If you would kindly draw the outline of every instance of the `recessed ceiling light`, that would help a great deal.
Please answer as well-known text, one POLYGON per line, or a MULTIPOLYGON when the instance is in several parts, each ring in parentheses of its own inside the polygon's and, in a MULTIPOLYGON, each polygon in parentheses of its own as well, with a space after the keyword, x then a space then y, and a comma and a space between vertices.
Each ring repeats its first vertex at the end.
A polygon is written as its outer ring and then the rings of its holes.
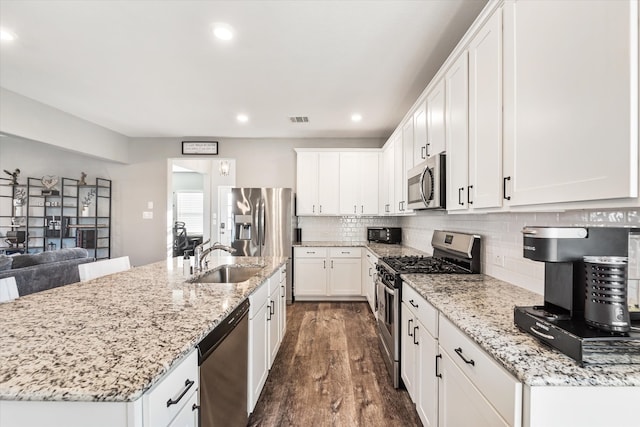
POLYGON ((0 40, 3 41, 8 41, 6 42, 14 41, 16 38, 16 34, 11 31, 7 29, 3 28, 1 29, 0 30, 0 40))
POLYGON ((362 119, 362 115, 355 113, 356 114, 352 114, 351 119, 354 122, 360 122, 362 119))
POLYGON ((215 37, 221 40, 226 41, 230 40, 234 37, 234 32, 233 28, 229 24, 223 23, 213 23, 213 33, 215 37))
POLYGON ((238 122, 244 123, 248 122, 249 119, 247 115, 243 114, 238 114, 237 117, 238 122))

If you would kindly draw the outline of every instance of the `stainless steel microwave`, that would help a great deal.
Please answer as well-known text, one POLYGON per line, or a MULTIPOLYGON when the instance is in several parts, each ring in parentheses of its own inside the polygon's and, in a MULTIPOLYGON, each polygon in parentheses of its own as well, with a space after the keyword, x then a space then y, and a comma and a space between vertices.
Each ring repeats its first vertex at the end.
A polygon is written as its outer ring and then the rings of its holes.
POLYGON ((408 185, 408 200, 407 207, 414 210, 421 209, 446 209, 446 193, 445 189, 446 177, 446 158, 445 154, 438 154, 428 158, 423 162, 408 171, 407 175, 408 185))

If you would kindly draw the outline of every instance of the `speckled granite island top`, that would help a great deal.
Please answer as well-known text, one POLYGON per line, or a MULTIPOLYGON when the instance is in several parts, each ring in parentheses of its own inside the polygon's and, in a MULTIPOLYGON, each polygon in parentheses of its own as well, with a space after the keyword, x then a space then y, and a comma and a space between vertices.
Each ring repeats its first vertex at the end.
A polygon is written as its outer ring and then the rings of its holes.
POLYGON ((400 276, 414 288, 445 316, 523 383, 530 386, 640 386, 640 365, 604 365, 581 367, 568 357, 543 345, 533 337, 520 331, 513 323, 513 310, 515 306, 526 306, 543 303, 542 296, 485 275, 434 275, 416 274, 400 276))
POLYGON ((19 298, 12 302, 0 304, 0 400, 134 401, 168 371, 176 361, 186 354, 228 314, 281 266, 286 262, 286 258, 274 257, 256 258, 244 257, 210 256, 210 268, 225 264, 257 264, 265 266, 256 276, 240 284, 217 284, 187 283, 178 259, 151 264, 83 283, 74 284, 19 298))

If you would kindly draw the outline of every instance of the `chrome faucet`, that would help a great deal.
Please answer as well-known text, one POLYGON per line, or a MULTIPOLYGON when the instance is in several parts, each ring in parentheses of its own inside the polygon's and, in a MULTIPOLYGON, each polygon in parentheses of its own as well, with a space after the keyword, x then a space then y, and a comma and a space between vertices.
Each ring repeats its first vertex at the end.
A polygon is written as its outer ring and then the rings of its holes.
POLYGON ((201 243, 194 248, 194 261, 195 259, 194 273, 195 273, 202 270, 200 268, 204 245, 205 245, 210 242, 210 238, 208 240, 201 243))
MULTIPOLYGON (((232 248, 233 247, 223 245, 219 242, 215 242, 213 245, 206 249, 202 250, 202 248, 197 252, 196 259, 196 267, 198 271, 203 271, 202 267, 202 263, 207 256, 214 250, 222 250, 232 254, 236 252, 236 249, 232 248)), ((207 244, 209 240, 206 242, 207 244)))

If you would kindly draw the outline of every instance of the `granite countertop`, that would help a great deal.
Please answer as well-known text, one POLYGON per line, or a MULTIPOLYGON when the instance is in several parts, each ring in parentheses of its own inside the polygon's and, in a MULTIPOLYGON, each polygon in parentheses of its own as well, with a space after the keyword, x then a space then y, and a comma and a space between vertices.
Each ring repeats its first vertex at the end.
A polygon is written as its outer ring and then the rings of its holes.
POLYGON ((533 386, 640 386, 640 365, 589 365, 581 368, 574 360, 555 350, 546 347, 533 337, 521 331, 514 325, 513 310, 516 305, 520 306, 539 305, 544 301, 542 296, 518 287, 484 275, 442 275, 408 274, 400 277, 415 289, 446 317, 472 339, 499 363, 526 385, 533 386))
POLYGON ((375 253, 379 257, 404 256, 411 256, 415 255, 430 256, 428 253, 406 246, 399 244, 390 244, 367 242, 366 241, 360 242, 330 241, 311 241, 307 242, 294 243, 294 247, 364 247, 369 249, 375 253))
POLYGON ((222 264, 264 265, 263 270, 248 281, 238 284, 218 284, 188 283, 182 272, 181 259, 159 262, 85 282, 73 284, 19 298, 11 302, 0 304, 0 400, 129 401, 134 401, 162 377, 179 360, 188 353, 222 320, 281 266, 285 264, 287 258, 275 257, 254 258, 250 257, 209 256, 210 269, 222 264))

